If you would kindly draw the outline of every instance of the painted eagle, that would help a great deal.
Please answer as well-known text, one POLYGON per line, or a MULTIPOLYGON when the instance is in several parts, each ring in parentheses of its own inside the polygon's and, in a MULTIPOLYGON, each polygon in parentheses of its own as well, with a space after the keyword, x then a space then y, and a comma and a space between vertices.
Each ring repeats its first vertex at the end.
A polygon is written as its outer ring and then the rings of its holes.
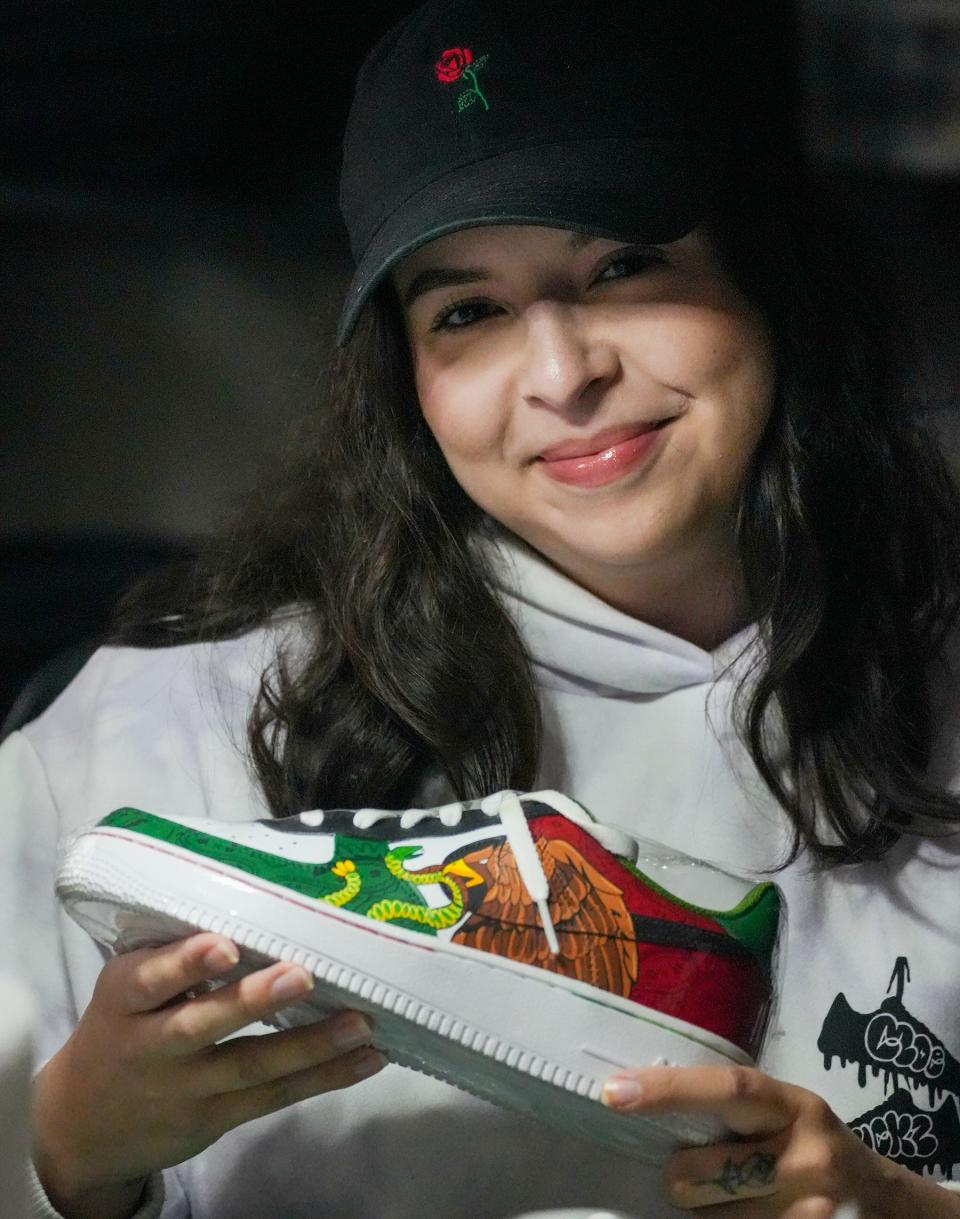
POLYGON ((510 845, 501 840, 473 846, 467 853, 446 861, 443 874, 462 883, 468 915, 451 936, 454 942, 562 974, 627 998, 638 974, 638 957, 632 920, 621 890, 603 876, 574 846, 560 838, 538 836, 534 842, 550 888, 549 908, 560 946, 559 956, 550 952, 535 903, 528 897, 510 845))

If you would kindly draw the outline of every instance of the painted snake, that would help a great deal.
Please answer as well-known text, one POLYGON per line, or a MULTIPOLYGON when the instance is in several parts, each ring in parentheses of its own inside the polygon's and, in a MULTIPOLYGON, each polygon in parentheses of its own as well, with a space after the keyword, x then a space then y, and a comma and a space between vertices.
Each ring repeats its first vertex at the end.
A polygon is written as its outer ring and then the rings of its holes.
MULTIPOLYGON (((415 851, 401 848, 386 855, 383 862, 390 873, 397 879, 419 886, 434 883, 444 886, 450 894, 452 900, 446 906, 434 908, 395 898, 384 898, 375 902, 364 914, 370 918, 386 921, 404 918, 440 930, 453 926, 462 916, 465 906, 464 892, 460 884, 448 874, 449 870, 412 872, 405 869, 403 860, 415 851)), ((352 860, 344 859, 334 864, 331 870, 345 879, 344 887, 326 896, 324 900, 336 906, 345 905, 355 897, 361 888, 361 876, 352 860)))

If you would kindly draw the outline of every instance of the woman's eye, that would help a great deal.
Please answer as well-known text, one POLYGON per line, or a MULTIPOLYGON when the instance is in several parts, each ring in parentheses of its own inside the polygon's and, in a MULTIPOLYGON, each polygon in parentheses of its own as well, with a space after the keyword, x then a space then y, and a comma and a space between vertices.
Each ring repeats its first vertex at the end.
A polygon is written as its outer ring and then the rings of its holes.
POLYGON ((624 278, 637 274, 652 265, 663 265, 664 260, 655 255, 645 252, 635 252, 616 257, 606 264, 598 276, 596 282, 601 282, 624 278))
POLYGON ((488 303, 480 301, 458 301, 448 306, 437 315, 430 327, 431 332, 443 330, 460 330, 488 316, 495 311, 496 307, 488 303))
MULTIPOLYGON (((452 302, 437 315, 430 326, 430 332, 462 330, 499 312, 498 307, 488 302, 476 300, 460 300, 452 302)), ((666 265, 666 260, 648 251, 635 251, 622 254, 610 260, 602 269, 593 282, 609 282, 630 277, 656 265, 666 265)))

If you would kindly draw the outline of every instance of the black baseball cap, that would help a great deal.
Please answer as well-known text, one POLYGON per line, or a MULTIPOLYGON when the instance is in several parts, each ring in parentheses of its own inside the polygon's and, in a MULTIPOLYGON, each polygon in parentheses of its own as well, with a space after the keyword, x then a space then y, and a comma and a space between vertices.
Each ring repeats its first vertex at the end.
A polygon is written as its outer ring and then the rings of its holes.
POLYGON ((750 76, 750 23, 738 0, 542 0, 430 0, 391 28, 370 52, 359 73, 344 137, 340 203, 356 266, 340 318, 336 342, 344 345, 367 298, 401 258, 442 234, 477 225, 527 223, 578 230, 609 239, 665 243, 686 235, 705 217, 744 119, 750 76))

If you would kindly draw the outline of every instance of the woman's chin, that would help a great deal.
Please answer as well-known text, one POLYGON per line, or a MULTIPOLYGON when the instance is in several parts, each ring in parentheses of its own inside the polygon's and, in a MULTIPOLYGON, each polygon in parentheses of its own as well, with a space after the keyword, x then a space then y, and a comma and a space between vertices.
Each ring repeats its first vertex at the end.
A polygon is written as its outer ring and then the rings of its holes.
POLYGON ((615 530, 597 530, 595 537, 583 530, 576 530, 567 535, 554 535, 537 540, 529 537, 524 539, 555 565, 583 584, 588 576, 592 583, 600 579, 627 580, 644 578, 645 569, 666 559, 672 549, 667 539, 654 536, 618 536, 615 530))

